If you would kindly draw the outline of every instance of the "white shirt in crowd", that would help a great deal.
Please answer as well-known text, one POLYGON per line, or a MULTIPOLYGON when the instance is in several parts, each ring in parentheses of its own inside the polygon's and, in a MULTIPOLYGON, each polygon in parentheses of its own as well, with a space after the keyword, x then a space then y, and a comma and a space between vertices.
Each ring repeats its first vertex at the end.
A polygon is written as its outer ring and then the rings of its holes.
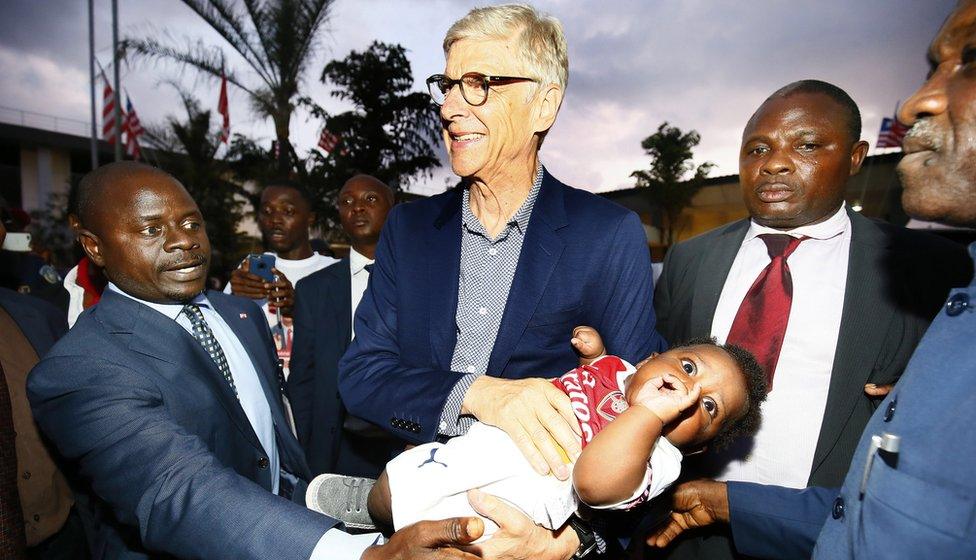
POLYGON ((73 327, 79 316, 84 310, 84 288, 77 284, 78 270, 77 263, 66 275, 63 281, 63 285, 68 294, 69 298, 67 319, 68 327, 73 327))
MULTIPOLYGON (((289 374, 289 365, 294 335, 292 319, 283 317, 282 329, 278 329, 277 313, 270 307, 266 299, 257 300, 272 331, 279 358, 283 361, 283 370, 286 380, 289 374)), ((297 260, 284 259, 269 251, 264 254, 275 256, 275 268, 280 272, 295 286, 298 281, 315 272, 339 261, 315 252, 309 258, 297 260)), ((229 281, 224 290, 228 294, 232 293, 232 287, 229 281)))
POLYGON ((367 287, 370 273, 365 268, 366 265, 374 264, 374 260, 368 258, 357 252, 354 248, 350 247, 349 261, 351 277, 351 339, 355 336, 355 327, 354 323, 356 311, 365 291, 367 287))
MULTIPOLYGON (((850 219, 843 204, 836 213, 823 222, 786 231, 772 229, 752 222, 729 272, 715 311, 711 331, 720 343, 725 343, 735 316, 745 295, 759 274, 770 262, 765 243, 756 236, 768 233, 787 233, 795 237, 806 236, 787 261, 792 275, 793 295, 791 311, 771 391, 762 407, 762 422, 747 459, 732 459, 717 478, 721 480, 743 481, 799 488, 806 487, 822 423, 841 321, 846 284, 851 237, 850 219)), ((726 460, 749 444, 744 437, 725 453, 726 460)))

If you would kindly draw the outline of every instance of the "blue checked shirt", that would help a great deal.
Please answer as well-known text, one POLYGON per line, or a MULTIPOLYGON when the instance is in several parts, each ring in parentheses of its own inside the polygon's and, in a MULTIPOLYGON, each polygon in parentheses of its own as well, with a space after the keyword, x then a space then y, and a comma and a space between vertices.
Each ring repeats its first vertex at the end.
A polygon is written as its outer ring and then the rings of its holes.
POLYGON ((452 371, 468 373, 454 387, 447 399, 440 419, 438 432, 445 437, 464 434, 475 419, 460 415, 462 403, 467 390, 477 377, 486 374, 488 365, 505 309, 531 215, 543 179, 543 168, 540 162, 529 195, 496 238, 491 239, 483 225, 470 209, 470 191, 465 188, 462 198, 461 252, 457 310, 456 315, 457 340, 451 363, 452 371))

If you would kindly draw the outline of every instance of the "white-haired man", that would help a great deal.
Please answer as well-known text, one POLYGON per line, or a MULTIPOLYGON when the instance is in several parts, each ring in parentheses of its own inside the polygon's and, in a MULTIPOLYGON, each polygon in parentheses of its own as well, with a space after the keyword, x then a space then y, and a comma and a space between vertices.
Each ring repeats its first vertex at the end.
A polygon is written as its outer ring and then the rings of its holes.
MULTIPOLYGON (((356 337, 340 365, 340 390, 349 412, 382 426, 409 443, 419 444, 463 434, 474 418, 507 431, 536 470, 564 479, 570 474, 560 449, 573 458, 580 453, 580 428, 567 396, 547 380, 578 365, 569 338, 575 325, 592 325, 603 335, 608 349, 632 362, 664 348, 663 339, 655 332, 650 260, 642 225, 633 213, 592 194, 566 186, 549 174, 539 161, 538 150, 556 118, 567 85, 568 63, 566 42, 559 21, 521 4, 474 9, 450 28, 444 41, 446 69, 427 80, 431 95, 439 106, 444 138, 460 186, 446 193, 392 209, 380 240, 375 267, 355 320, 356 337)), ((578 536, 588 540, 584 530, 558 532, 555 556, 575 550, 578 536)), ((523 546, 521 555, 542 554, 523 546)))

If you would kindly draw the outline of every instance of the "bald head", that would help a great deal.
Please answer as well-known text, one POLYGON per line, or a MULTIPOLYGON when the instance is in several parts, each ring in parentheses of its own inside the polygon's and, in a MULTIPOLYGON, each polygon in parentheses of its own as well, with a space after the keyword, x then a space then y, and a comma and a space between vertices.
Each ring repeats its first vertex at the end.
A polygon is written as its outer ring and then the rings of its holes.
POLYGON ((393 190, 384 182, 373 176, 365 174, 358 174, 347 180, 340 191, 340 198, 343 192, 352 189, 370 189, 382 193, 391 207, 395 202, 395 196, 393 190))
POLYGON ((97 217, 100 212, 118 201, 118 197, 122 192, 131 190, 143 185, 146 179, 167 179, 176 182, 174 178, 164 171, 146 164, 129 161, 123 161, 108 164, 98 168, 85 175, 80 182, 77 191, 77 212, 81 227, 94 231, 97 227, 97 217))
POLYGON ((368 258, 373 258, 375 247, 389 211, 395 203, 394 193, 390 187, 378 179, 372 176, 361 174, 349 179, 342 188, 337 199, 337 205, 341 224, 343 229, 349 237, 354 249, 368 258))

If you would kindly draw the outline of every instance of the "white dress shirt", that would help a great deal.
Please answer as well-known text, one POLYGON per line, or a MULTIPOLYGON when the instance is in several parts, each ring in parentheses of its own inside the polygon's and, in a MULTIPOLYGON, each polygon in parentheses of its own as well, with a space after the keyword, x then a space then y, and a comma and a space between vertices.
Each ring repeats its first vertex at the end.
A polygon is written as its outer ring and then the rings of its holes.
POLYGON ((752 222, 728 274, 713 317, 711 333, 721 343, 725 342, 743 298, 760 273, 770 262, 766 245, 757 235, 769 233, 786 233, 795 237, 808 236, 786 260, 792 274, 793 296, 789 320, 775 373, 773 388, 762 407, 762 422, 750 454, 744 459, 738 458, 748 446, 750 438, 742 438, 729 449, 717 455, 718 465, 727 463, 717 479, 743 481, 799 488, 806 486, 822 424, 839 333, 846 286, 851 236, 850 219, 843 204, 840 209, 825 221, 787 231, 776 230, 752 222))
POLYGON ((354 324, 356 311, 365 291, 367 287, 370 273, 365 268, 366 265, 373 264, 375 260, 367 258, 353 248, 350 247, 349 259, 351 278, 351 338, 355 337, 354 324))

